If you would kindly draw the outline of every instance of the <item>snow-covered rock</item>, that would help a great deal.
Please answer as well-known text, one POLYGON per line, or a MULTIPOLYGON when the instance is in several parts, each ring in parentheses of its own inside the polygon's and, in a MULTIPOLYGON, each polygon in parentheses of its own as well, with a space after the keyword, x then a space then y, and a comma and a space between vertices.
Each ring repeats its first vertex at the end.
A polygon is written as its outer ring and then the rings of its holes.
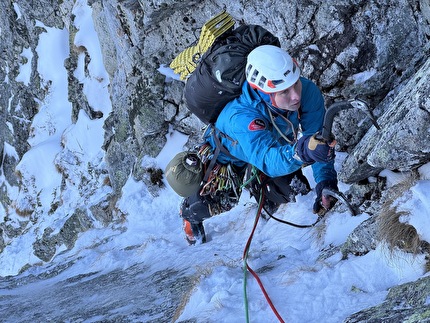
MULTIPOLYGON (((407 275, 391 272, 381 284, 372 279, 366 286, 365 275, 359 276, 360 286, 344 277, 343 266, 355 271, 369 262, 387 270, 389 262, 379 259, 385 253, 375 225, 383 204, 390 202, 389 180, 400 174, 411 173, 429 161, 429 100, 430 6, 427 0, 375 1, 349 0, 334 3, 323 1, 293 1, 270 4, 259 1, 169 1, 94 0, 34 1, 1 1, 0 117, 0 275, 5 277, 0 283, 7 291, 0 307, 8 308, 9 322, 15 319, 13 302, 27 309, 52 303, 52 296, 42 296, 41 288, 29 294, 21 286, 36 287, 51 283, 49 291, 67 300, 69 295, 58 291, 75 283, 89 292, 92 285, 108 284, 110 278, 124 279, 123 272, 138 276, 139 271, 147 271, 140 279, 152 280, 151 291, 166 287, 159 280, 167 275, 173 287, 161 295, 164 303, 162 313, 157 313, 156 297, 140 298, 133 307, 133 295, 125 297, 125 302, 108 303, 99 312, 88 309, 80 317, 77 302, 75 315, 50 310, 47 317, 32 309, 32 319, 62 320, 100 317, 105 320, 189 320, 204 321, 201 317, 232 317, 242 311, 236 289, 239 279, 234 271, 241 265, 240 249, 250 227, 252 206, 248 201, 230 213, 208 221, 207 226, 214 240, 196 250, 196 256, 189 257, 190 250, 182 246, 180 219, 177 214, 178 197, 165 186, 161 171, 166 164, 161 158, 173 157, 176 151, 192 147, 199 139, 201 122, 187 110, 182 94, 184 83, 166 76, 165 69, 176 55, 197 41, 202 24, 225 8, 239 23, 260 24, 280 38, 282 46, 298 60, 304 75, 317 83, 325 96, 327 105, 340 100, 358 97, 368 102, 382 129, 375 129, 367 116, 354 110, 340 112, 333 126, 339 150, 348 155, 338 167, 343 189, 362 217, 350 219, 340 205, 323 225, 305 233, 278 227, 269 221, 262 229, 258 248, 253 253, 261 273, 270 272, 269 278, 283 283, 272 289, 278 299, 284 298, 286 290, 301 298, 324 296, 306 318, 329 318, 321 308, 325 306, 340 319, 367 307, 381 303, 389 287, 421 277, 423 259, 406 261, 407 275), (307 281, 318 282, 317 290, 305 295, 307 281), (332 306, 331 288, 335 297, 345 296, 345 303, 332 306), (329 275, 335 275, 342 285, 334 287, 329 275), (342 294, 343 284, 350 284, 351 293, 342 294), (338 235, 333 231, 347 224, 348 229, 338 235), (228 246, 214 244, 226 236, 228 246), (192 309, 193 304, 203 312, 200 318, 192 309), (277 240, 279 230, 285 230, 285 238, 277 240), (138 306, 149 306, 147 311, 135 311, 138 306), (304 242, 297 237, 308 234, 304 242), (147 264, 149 257, 159 260, 147 264), (175 298, 169 308, 169 297, 175 298)), ((412 197, 422 214, 426 204, 427 171, 423 171, 415 177, 423 186, 404 187, 400 196, 412 197)), ((263 321, 270 311, 266 303, 254 301, 250 310, 263 321)), ((424 241, 429 236, 420 226, 426 226, 425 219, 410 217, 409 222, 424 241)), ((293 310, 290 321, 298 321, 302 307, 293 301, 286 307, 293 310)), ((296 208, 305 223, 311 196, 296 208)), ((139 281, 127 280, 131 293, 147 288, 139 281)), ((351 316, 351 323, 372 316, 370 311, 351 316)), ((114 283, 109 290, 113 299, 119 289, 114 283)), ((93 304, 101 301, 98 296, 89 297, 93 304)))

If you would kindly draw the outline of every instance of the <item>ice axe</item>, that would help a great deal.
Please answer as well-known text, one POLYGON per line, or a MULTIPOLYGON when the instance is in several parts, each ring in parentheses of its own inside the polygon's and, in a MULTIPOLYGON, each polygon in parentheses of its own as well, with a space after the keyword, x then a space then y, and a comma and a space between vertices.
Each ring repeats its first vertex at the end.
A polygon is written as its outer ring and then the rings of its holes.
POLYGON ((331 132, 332 131, 333 121, 335 116, 339 111, 348 109, 355 108, 359 109, 367 114, 370 118, 374 126, 380 131, 380 126, 379 126, 373 113, 366 102, 360 99, 351 99, 347 100, 336 102, 329 106, 326 111, 325 117, 323 123, 323 128, 320 136, 324 141, 329 142, 333 140, 331 132))
MULTIPOLYGON (((323 140, 328 143, 333 142, 333 137, 331 132, 334 118, 337 113, 342 110, 354 108, 357 108, 365 112, 370 118, 374 126, 380 131, 380 127, 376 120, 375 116, 369 108, 367 103, 360 99, 351 99, 347 100, 336 102, 329 106, 326 112, 325 117, 323 123, 323 128, 321 134, 317 138, 323 140)), ((335 198, 340 201, 347 206, 350 212, 353 216, 358 215, 347 199, 344 194, 336 190, 332 189, 325 188, 322 192, 323 195, 329 195, 335 198)))

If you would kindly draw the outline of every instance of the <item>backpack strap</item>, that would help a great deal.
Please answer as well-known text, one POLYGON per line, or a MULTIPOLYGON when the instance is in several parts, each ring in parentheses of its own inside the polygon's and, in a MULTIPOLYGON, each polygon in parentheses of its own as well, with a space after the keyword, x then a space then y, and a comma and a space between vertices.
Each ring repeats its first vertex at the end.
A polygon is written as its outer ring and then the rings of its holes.
POLYGON ((231 154, 225 146, 223 146, 220 140, 219 136, 221 136, 225 138, 227 138, 233 141, 233 139, 216 128, 214 124, 209 124, 210 129, 210 134, 216 146, 214 152, 213 151, 213 156, 206 170, 205 175, 203 179, 206 182, 209 177, 211 172, 215 165, 218 157, 220 153, 221 152, 231 158, 236 159, 238 159, 232 155, 231 154))

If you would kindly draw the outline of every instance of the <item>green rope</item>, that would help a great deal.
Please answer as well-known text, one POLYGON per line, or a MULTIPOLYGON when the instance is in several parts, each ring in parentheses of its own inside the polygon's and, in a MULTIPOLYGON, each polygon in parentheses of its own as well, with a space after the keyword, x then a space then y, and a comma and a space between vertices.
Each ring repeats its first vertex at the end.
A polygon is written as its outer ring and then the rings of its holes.
MULTIPOLYGON (((244 275, 243 284, 244 302, 246 322, 249 323, 249 310, 247 292, 247 281, 248 265, 247 263, 248 255, 253 234, 258 221, 259 217, 261 213, 261 206, 263 202, 263 194, 260 194, 260 197, 258 206, 255 219, 254 221, 253 230, 249 238, 244 252, 243 259, 243 271, 244 275)), ((257 175, 256 169, 253 165, 251 171, 252 175, 249 180, 242 184, 242 187, 244 187, 250 183, 256 177, 260 185, 260 179, 257 175)))
POLYGON ((244 281, 243 283, 244 293, 245 313, 246 315, 246 322, 249 323, 249 311, 247 293, 247 280, 248 266, 247 262, 250 246, 255 229, 258 222, 259 217, 261 213, 261 209, 262 199, 263 195, 261 194, 255 219, 252 232, 248 240, 243 257, 243 261, 244 281))
POLYGON ((252 165, 251 173, 252 175, 247 181, 242 184, 242 188, 244 188, 245 187, 257 177, 259 184, 261 184, 260 180, 257 175, 257 171, 256 167, 252 165))
POLYGON ((246 322, 248 323, 249 321, 249 310, 248 306, 247 289, 247 264, 248 250, 243 260, 243 267, 244 277, 243 284, 244 302, 245 310, 246 322))

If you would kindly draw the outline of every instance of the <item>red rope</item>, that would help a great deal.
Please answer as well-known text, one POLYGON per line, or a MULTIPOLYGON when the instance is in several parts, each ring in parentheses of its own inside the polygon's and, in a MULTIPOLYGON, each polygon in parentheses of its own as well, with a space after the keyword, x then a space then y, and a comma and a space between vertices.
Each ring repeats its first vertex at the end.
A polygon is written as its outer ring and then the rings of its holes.
POLYGON ((254 224, 253 228, 246 244, 243 255, 243 258, 245 262, 246 266, 248 270, 253 276, 255 278, 267 301, 272 310, 277 317, 280 322, 284 323, 284 321, 278 312, 271 300, 261 281, 259 277, 255 272, 249 265, 247 261, 247 257, 248 253, 252 240, 254 234, 260 217, 263 205, 264 197, 264 193, 262 188, 261 190, 261 194, 260 199, 259 206, 254 224))

